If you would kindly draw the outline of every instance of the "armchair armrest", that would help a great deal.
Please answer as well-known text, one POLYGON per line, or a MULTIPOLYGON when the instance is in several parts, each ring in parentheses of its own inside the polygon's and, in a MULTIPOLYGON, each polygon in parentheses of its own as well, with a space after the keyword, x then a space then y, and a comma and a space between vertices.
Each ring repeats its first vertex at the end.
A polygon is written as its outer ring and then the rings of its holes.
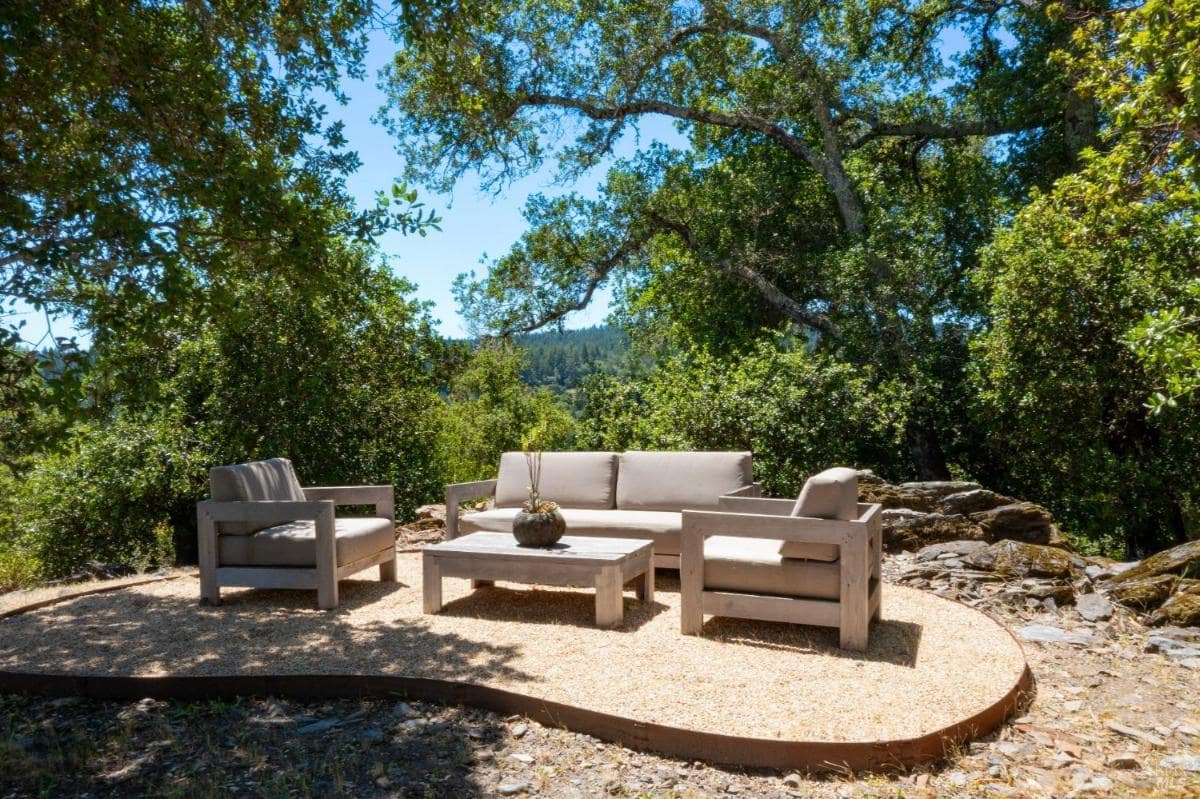
POLYGON ((740 495, 725 495, 719 498, 719 512, 744 513, 775 516, 790 516, 797 500, 789 499, 765 498, 740 495))
POLYGON ((374 505, 376 515, 395 521, 394 485, 372 485, 370 486, 318 486, 302 488, 307 500, 332 500, 337 506, 350 505, 374 505))
POLYGON ((267 525, 277 524, 284 520, 313 520, 315 524, 315 555, 320 584, 326 584, 331 579, 336 567, 336 549, 334 519, 335 503, 331 500, 301 501, 278 501, 274 500, 221 502, 207 500, 197 503, 198 543, 202 590, 202 596, 215 601, 218 594, 217 572, 219 551, 217 537, 217 522, 260 522, 267 525))
POLYGON ((212 522, 273 522, 282 518, 300 520, 317 520, 323 513, 328 513, 332 519, 335 503, 328 500, 303 501, 287 500, 268 500, 220 502, 212 500, 205 500, 197 504, 198 513, 212 522))
POLYGON ((445 485, 446 525, 446 539, 458 538, 459 505, 463 500, 483 496, 494 496, 496 487, 497 479, 485 480, 445 485))
POLYGON ((866 537, 869 527, 860 521, 847 521, 816 518, 717 511, 701 511, 683 510, 682 533, 685 543, 690 538, 700 539, 713 535, 771 539, 785 541, 838 545, 853 537, 866 537))

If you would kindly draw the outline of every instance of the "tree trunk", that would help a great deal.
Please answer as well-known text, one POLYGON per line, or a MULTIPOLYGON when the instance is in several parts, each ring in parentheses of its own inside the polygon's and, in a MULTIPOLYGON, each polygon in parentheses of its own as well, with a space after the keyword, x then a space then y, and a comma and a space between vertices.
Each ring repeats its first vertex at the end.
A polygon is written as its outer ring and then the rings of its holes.
POLYGON ((930 426, 914 420, 909 422, 906 431, 906 439, 913 465, 920 480, 949 480, 950 475, 937 432, 930 426))

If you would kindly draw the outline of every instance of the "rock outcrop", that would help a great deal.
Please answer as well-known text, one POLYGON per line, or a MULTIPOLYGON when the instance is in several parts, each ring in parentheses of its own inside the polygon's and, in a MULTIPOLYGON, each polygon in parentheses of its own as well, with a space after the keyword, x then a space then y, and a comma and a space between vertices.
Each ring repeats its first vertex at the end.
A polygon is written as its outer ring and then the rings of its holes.
POLYGON ((1070 548, 1059 532, 1049 511, 1036 504, 1015 499, 984 488, 977 483, 962 481, 912 482, 892 485, 868 470, 858 472, 860 501, 883 504, 884 547, 890 552, 913 551, 933 543, 968 540, 994 542, 1010 539, 1032 544, 1070 548))

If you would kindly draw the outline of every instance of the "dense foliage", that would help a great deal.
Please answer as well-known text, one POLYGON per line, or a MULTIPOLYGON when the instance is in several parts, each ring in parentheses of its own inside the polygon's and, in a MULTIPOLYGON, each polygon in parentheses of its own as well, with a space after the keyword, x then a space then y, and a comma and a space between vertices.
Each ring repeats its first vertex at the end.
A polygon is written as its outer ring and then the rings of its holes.
POLYGON ((1197 0, 1030 2, 618 2, 614 0, 407 2, 385 9, 365 0, 265 0, 223 5, 146 1, 13 4, 0 19, 0 183, 0 301, 68 314, 91 341, 87 353, 64 340, 32 353, 11 325, 0 326, 0 587, 69 572, 90 558, 150 564, 191 555, 194 507, 210 465, 278 454, 292 458, 305 483, 392 482, 401 516, 439 495, 442 483, 490 476, 497 458, 541 422, 550 447, 749 448, 769 492, 793 494, 808 473, 836 462, 873 468, 889 478, 964 476, 1051 507, 1072 536, 1134 556, 1195 533, 1200 400, 1200 10, 1197 0), (412 285, 394 276, 374 244, 386 229, 424 234, 438 222, 405 184, 365 209, 353 203, 344 182, 359 161, 314 95, 361 71, 369 28, 389 26, 399 48, 384 77, 387 122, 415 180, 442 188, 471 173, 497 191, 556 157, 565 182, 603 163, 608 169, 595 194, 533 195, 526 204, 527 231, 482 277, 460 276, 455 291, 469 324, 500 338, 473 345, 440 339, 412 285), (614 328, 544 335, 606 292, 614 296, 614 328), (673 119, 687 145, 623 138, 650 114, 673 119))

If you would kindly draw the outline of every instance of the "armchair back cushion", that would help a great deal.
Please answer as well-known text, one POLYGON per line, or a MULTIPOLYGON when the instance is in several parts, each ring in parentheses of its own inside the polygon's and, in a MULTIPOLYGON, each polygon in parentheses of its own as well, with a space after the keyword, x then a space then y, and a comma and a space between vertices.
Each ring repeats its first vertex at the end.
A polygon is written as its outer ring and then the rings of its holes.
MULTIPOLYGON (((305 497, 289 459, 273 458, 268 460, 210 468, 210 490, 212 499, 219 502, 269 500, 304 501, 305 497)), ((282 516, 277 521, 257 522, 221 522, 219 532, 223 535, 247 535, 292 519, 282 516)))
POLYGON ((623 510, 672 511, 678 512, 684 509, 717 510, 719 497, 751 483, 751 452, 701 452, 631 451, 620 454, 616 491, 616 507, 623 510))
MULTIPOLYGON (((542 457, 541 468, 540 496, 565 508, 586 509, 613 509, 616 486, 618 455, 611 452, 545 452, 542 457)), ((524 452, 506 452, 501 456, 497 478, 495 504, 496 508, 519 507, 528 499, 529 474, 524 452)))
MULTIPOLYGON (((856 472, 852 469, 835 466, 809 478, 806 482, 792 512, 791 516, 799 516, 851 521, 858 518, 858 492, 856 472)), ((797 558, 831 562, 838 559, 840 549, 834 545, 799 542, 785 542, 779 553, 785 558, 797 558)))

